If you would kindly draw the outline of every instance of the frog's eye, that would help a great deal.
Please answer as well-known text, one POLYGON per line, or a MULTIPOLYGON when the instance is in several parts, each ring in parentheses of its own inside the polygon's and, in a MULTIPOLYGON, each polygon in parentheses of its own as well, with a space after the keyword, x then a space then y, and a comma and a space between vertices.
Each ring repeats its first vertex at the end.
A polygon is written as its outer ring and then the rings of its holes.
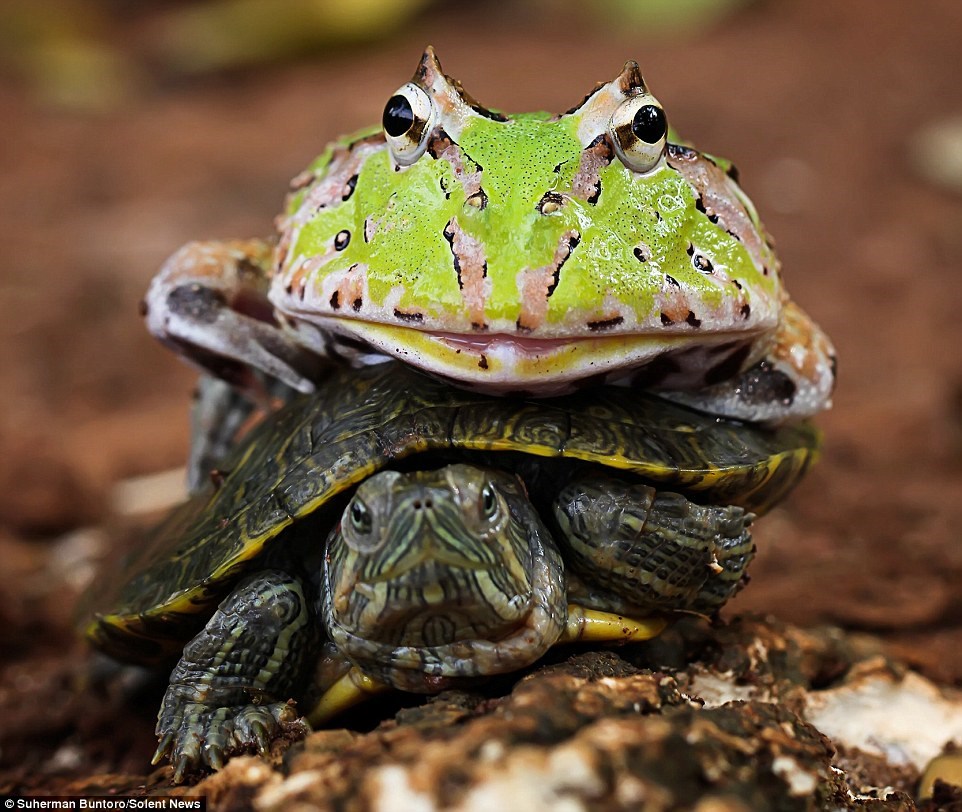
POLYGON ((649 172, 655 167, 664 152, 668 133, 667 120, 663 109, 656 99, 648 93, 642 93, 626 100, 614 112, 609 123, 609 129, 619 158, 629 169, 641 173, 649 172))
POLYGON ((424 89, 413 83, 403 85, 388 101, 384 109, 382 120, 385 136, 392 154, 397 163, 405 166, 413 163, 424 153, 431 128, 430 124, 434 114, 434 108, 431 97, 424 89))

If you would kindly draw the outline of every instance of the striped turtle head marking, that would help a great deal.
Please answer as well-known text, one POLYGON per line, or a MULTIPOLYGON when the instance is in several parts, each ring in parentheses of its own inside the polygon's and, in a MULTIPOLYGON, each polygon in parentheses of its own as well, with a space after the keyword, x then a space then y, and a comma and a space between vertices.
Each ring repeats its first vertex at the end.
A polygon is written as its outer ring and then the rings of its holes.
POLYGON ((529 548, 528 531, 510 510, 508 500, 518 498, 522 486, 513 476, 458 463, 438 470, 403 474, 392 471, 382 472, 363 482, 346 508, 339 527, 329 541, 326 569, 331 627, 344 628, 361 641, 411 646, 439 646, 477 638, 498 639, 522 625, 530 609, 534 561, 529 548))

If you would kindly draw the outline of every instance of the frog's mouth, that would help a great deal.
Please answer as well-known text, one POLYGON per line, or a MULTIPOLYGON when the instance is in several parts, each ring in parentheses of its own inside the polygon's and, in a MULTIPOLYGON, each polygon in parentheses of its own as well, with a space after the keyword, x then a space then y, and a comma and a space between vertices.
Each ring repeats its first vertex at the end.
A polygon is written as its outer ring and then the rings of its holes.
POLYGON ((719 333, 709 334, 614 334, 605 336, 537 338, 505 333, 473 334, 433 331, 359 320, 342 320, 330 325, 338 352, 360 363, 371 363, 389 355, 466 387, 495 394, 531 392, 541 395, 555 395, 568 392, 595 380, 615 380, 635 374, 635 370, 644 369, 646 385, 680 389, 702 386, 715 370, 719 379, 732 376, 749 361, 749 350, 757 335, 719 333))
POLYGON ((528 357, 546 356, 559 351, 573 344, 580 343, 587 339, 557 338, 534 338, 505 334, 496 334, 484 336, 444 332, 422 331, 424 335, 430 336, 434 341, 450 347, 455 353, 464 352, 473 353, 477 355, 486 354, 496 357, 511 354, 528 357))

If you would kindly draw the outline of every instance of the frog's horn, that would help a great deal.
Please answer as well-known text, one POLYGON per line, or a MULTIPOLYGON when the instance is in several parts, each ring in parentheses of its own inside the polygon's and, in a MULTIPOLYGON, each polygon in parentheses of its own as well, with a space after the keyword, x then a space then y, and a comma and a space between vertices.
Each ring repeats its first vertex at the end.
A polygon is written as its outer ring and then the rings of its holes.
POLYGON ((432 46, 428 46, 425 50, 411 81, 442 101, 441 108, 445 110, 453 110, 464 104, 464 92, 459 82, 452 79, 445 74, 432 46))
POLYGON ((613 111, 628 98, 648 91, 638 65, 635 61, 627 61, 624 66, 621 73, 614 79, 599 86, 585 98, 581 104, 564 114, 579 118, 578 136, 584 145, 590 144, 598 135, 607 131, 609 121, 613 111))
POLYGON ((633 60, 629 60, 625 64, 621 73, 615 81, 618 85, 620 90, 626 95, 634 95, 639 91, 643 92, 647 90, 638 63, 633 60))
POLYGON ((459 82, 445 75, 432 46, 428 46, 425 50, 418 67, 411 81, 426 91, 433 97, 438 117, 436 123, 451 137, 457 140, 466 121, 473 117, 481 116, 501 121, 505 120, 503 116, 486 109, 467 93, 459 82))
POLYGON ((434 77, 439 76, 444 76, 442 67, 433 47, 429 44, 425 49, 418 67, 414 74, 413 81, 424 86, 430 86, 433 82, 434 77))

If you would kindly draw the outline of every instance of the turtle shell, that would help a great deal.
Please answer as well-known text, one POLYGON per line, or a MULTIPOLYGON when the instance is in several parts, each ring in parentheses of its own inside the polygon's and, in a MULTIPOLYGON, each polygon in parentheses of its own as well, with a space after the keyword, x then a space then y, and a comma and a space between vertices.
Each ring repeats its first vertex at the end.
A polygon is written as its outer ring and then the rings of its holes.
POLYGON ((432 452, 516 452, 543 457, 578 459, 634 473, 653 485, 686 493, 697 501, 740 505, 761 514, 795 486, 817 454, 819 432, 806 424, 767 429, 702 414, 635 390, 608 386, 552 399, 489 396, 456 389, 395 362, 334 373, 321 393, 296 398, 251 430, 222 464, 223 471, 209 487, 175 509, 113 573, 98 579, 93 616, 84 633, 100 648, 120 658, 144 663, 157 662, 179 651, 204 622, 238 577, 256 566, 256 562, 289 525, 310 516, 365 478, 405 457, 432 452))

